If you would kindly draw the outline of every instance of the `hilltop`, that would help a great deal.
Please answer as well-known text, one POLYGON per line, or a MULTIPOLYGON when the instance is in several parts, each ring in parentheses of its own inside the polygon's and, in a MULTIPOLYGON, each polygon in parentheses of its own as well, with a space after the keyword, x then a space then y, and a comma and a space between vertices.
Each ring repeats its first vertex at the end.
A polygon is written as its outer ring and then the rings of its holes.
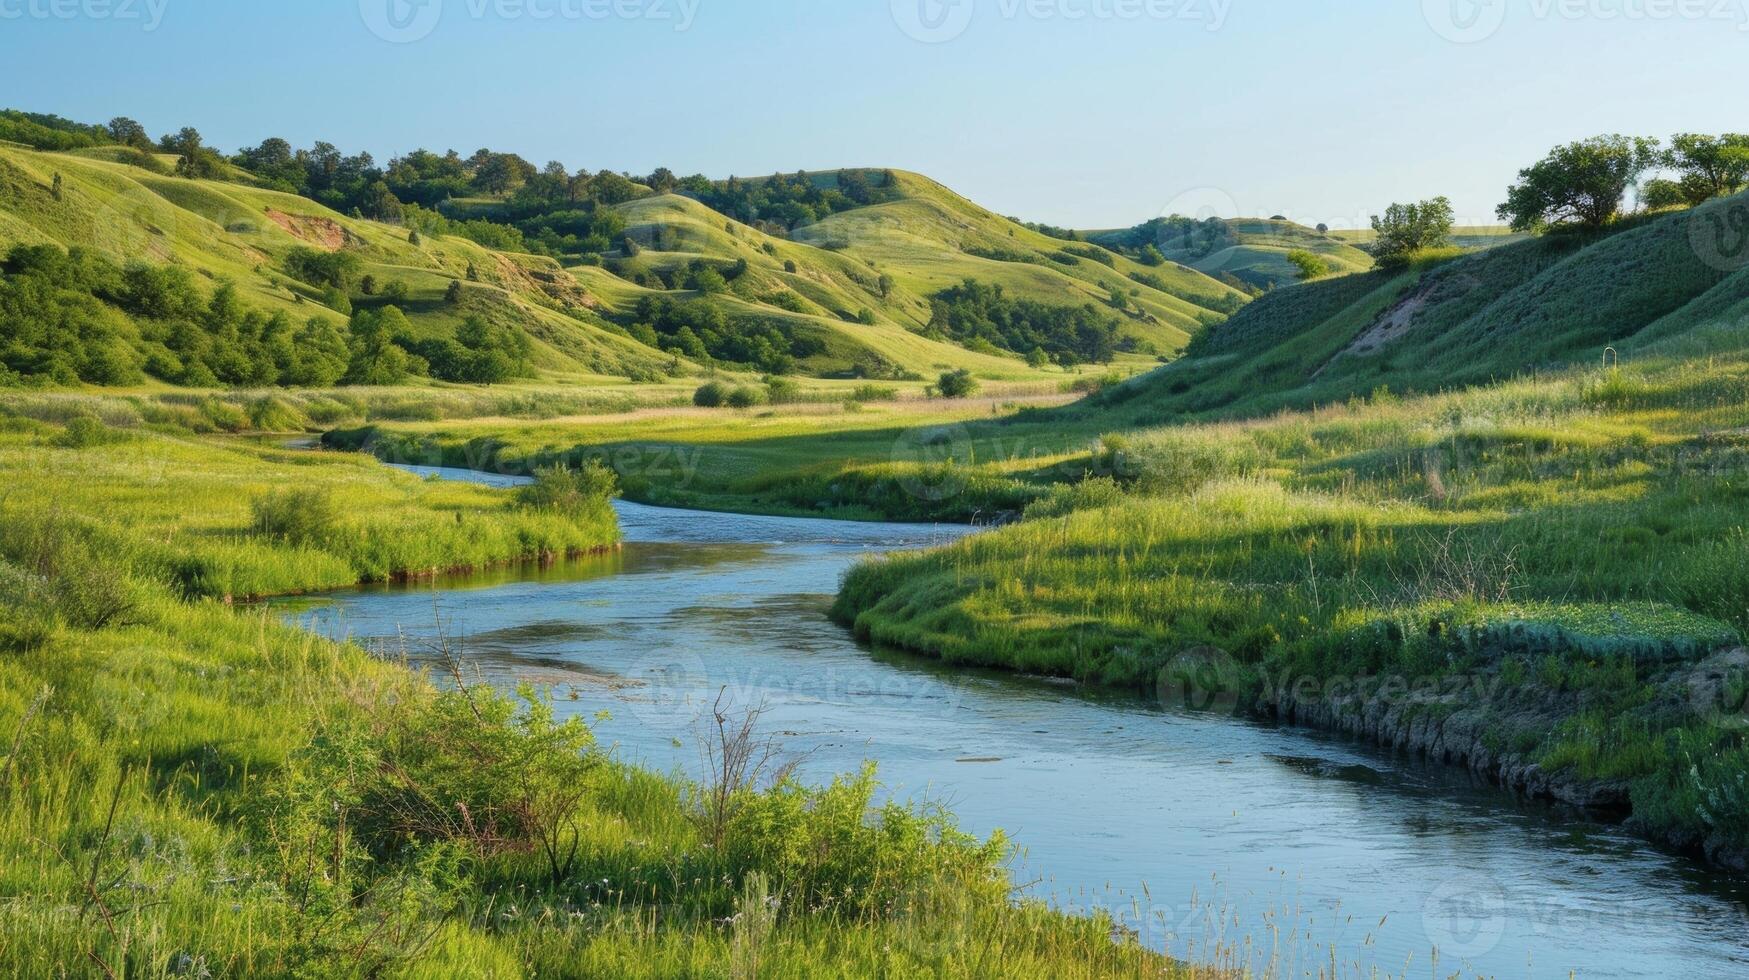
MULTIPOLYGON (((305 346, 344 345, 359 312, 373 318, 392 305, 404 317, 381 320, 413 377, 468 381, 478 374, 448 365, 499 353, 510 376, 583 383, 652 382, 717 370, 919 381, 958 369, 989 380, 1042 380, 1080 363, 1154 364, 1245 305, 1246 291, 1175 262, 1144 264, 1093 243, 1056 239, 986 210, 920 175, 899 171, 846 170, 729 181, 540 171, 509 154, 439 155, 417 151, 383 169, 324 145, 296 153, 280 140, 222 157, 189 130, 154 145, 124 120, 94 128, 47 116, 8 113, 0 149, 0 249, 43 245, 82 250, 89 266, 59 303, 81 305, 101 324, 80 339, 39 328, 35 355, 13 355, 12 374, 67 383, 269 384, 307 375, 330 383, 339 376, 287 367, 285 337, 305 346), (129 266, 174 270, 177 313, 114 284, 129 266), (225 288, 223 327, 203 306, 225 288)), ((23 255, 13 269, 55 281, 50 255, 23 255)), ((362 376, 354 356, 347 378, 362 376)))
POLYGON ((1084 232, 1086 240, 1127 253, 1157 257, 1252 292, 1298 282, 1302 274, 1287 256, 1297 251, 1316 255, 1330 273, 1339 275, 1370 270, 1374 263, 1370 255, 1336 233, 1326 233, 1282 219, 1212 217, 1200 220, 1178 216, 1154 219, 1127 229, 1084 232))

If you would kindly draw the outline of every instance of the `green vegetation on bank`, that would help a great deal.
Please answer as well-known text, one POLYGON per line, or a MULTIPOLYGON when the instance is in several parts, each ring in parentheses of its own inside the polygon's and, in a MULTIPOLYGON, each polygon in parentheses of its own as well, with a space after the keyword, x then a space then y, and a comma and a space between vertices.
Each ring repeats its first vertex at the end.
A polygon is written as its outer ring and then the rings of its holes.
POLYGON ((465 671, 443 684, 288 626, 267 610, 229 608, 219 597, 330 587, 372 577, 550 555, 613 542, 604 473, 548 471, 522 493, 414 479, 366 459, 110 428, 88 415, 52 426, 9 416, 0 433, 0 598, 0 971, 19 976, 361 975, 396 976, 742 975, 1172 976, 1173 964, 1113 936, 1111 924, 1010 902, 1006 841, 968 838, 936 807, 873 804, 878 789, 868 771, 812 788, 757 765, 736 765, 748 743, 733 724, 712 744, 724 765, 700 785, 616 763, 578 721, 557 722, 545 691, 499 694, 467 683, 465 671))

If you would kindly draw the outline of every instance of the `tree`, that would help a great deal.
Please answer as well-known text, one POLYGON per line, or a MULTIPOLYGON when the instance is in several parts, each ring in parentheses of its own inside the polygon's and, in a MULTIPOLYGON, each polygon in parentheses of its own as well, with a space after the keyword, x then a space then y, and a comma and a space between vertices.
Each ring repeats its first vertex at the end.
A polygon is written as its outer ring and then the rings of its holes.
POLYGON ((1663 155, 1662 164, 1678 172, 1678 182, 1687 203, 1697 206, 1712 198, 1737 192, 1749 183, 1749 134, 1725 134, 1717 137, 1698 134, 1679 134, 1672 137, 1670 149, 1663 155))
POLYGON ((1390 265, 1404 261, 1414 252, 1448 246, 1455 218, 1449 198, 1442 196, 1417 203, 1393 203, 1382 216, 1373 216, 1371 223, 1376 236, 1371 251, 1382 264, 1390 265))
POLYGON ((1685 206, 1690 202, 1682 184, 1674 180, 1660 178, 1647 181, 1640 191, 1640 203, 1647 210, 1656 211, 1685 206))
POLYGON ((967 368, 941 374, 936 386, 937 391, 945 398, 956 399, 969 397, 978 390, 978 384, 967 368))
POLYGON ((1321 235, 1327 235, 1329 231, 1329 226, 1325 223, 1320 222, 1316 226, 1316 231, 1321 235))
POLYGON ((1308 251, 1302 250, 1292 250, 1288 254, 1286 259, 1296 267, 1300 281, 1307 281, 1323 277, 1330 273, 1329 266, 1318 256, 1308 251))
POLYGON ((59 203, 63 198, 63 177, 59 172, 55 172, 52 179, 51 194, 52 198, 59 203))
POLYGON ((144 127, 136 121, 128 117, 115 117, 106 127, 112 139, 121 144, 140 150, 151 150, 152 143, 144 127))
POLYGON ((1501 219, 1509 221, 1514 231, 1528 231, 1551 225, 1575 224, 1594 231, 1607 225, 1618 215, 1626 189, 1660 161, 1658 139, 1617 135, 1594 137, 1555 148, 1543 160, 1521 171, 1518 182, 1509 188, 1506 202, 1496 210, 1501 219))
POLYGON ((451 280, 445 292, 445 301, 450 305, 456 305, 461 302, 463 295, 463 288, 460 280, 451 280))
POLYGON ((379 310, 360 310, 351 319, 348 344, 350 356, 343 383, 354 385, 392 385, 402 383, 412 371, 408 353, 395 342, 395 336, 408 333, 408 324, 400 310, 393 306, 387 306, 379 310))

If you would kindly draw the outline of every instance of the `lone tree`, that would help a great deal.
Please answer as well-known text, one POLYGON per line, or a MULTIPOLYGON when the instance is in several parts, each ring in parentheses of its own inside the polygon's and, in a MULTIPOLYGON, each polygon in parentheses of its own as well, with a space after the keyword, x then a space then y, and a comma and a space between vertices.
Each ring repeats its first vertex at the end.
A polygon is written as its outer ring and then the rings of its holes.
POLYGON ((1509 221, 1514 231, 1528 231, 1551 225, 1575 225, 1594 230, 1606 226, 1618 215, 1625 192, 1640 176, 1660 162, 1659 141, 1652 138, 1611 135, 1590 138, 1555 148, 1546 158, 1519 173, 1519 182, 1509 189, 1507 199, 1496 211, 1501 219, 1509 221))
POLYGON ((1671 146, 1660 162, 1679 174, 1677 183, 1687 203, 1697 206, 1715 197, 1736 193, 1749 184, 1749 134, 1729 134, 1713 136, 1697 134, 1679 134, 1672 137, 1671 146))
POLYGON ((1413 253, 1427 249, 1440 248, 1449 245, 1455 217, 1449 198, 1441 196, 1417 203, 1393 203, 1382 216, 1372 216, 1371 224, 1376 236, 1371 252, 1381 264, 1387 266, 1405 263, 1413 253))

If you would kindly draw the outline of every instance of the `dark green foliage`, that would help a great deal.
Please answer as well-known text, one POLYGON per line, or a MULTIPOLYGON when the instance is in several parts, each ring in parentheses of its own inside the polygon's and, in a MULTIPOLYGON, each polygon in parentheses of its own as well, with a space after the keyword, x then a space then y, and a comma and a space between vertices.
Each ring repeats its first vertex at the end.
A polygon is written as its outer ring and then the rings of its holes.
POLYGON ((938 393, 944 398, 955 399, 968 397, 977 392, 979 385, 968 370, 958 369, 941 375, 935 387, 938 393))
POLYGON ((633 326, 646 326, 658 335, 662 349, 696 360, 716 360, 749 365, 771 374, 787 374, 795 371, 796 359, 820 352, 820 341, 797 334, 790 322, 774 319, 749 317, 733 320, 718 306, 704 302, 677 302, 662 296, 644 296, 639 301, 632 316, 633 326))
MULTIPOLYGON (((1388 267, 1402 267, 1414 253, 1449 246, 1455 218, 1449 199, 1442 196, 1417 203, 1393 203, 1382 216, 1372 216, 1371 225, 1376 237, 1370 250, 1381 265, 1388 267)), ((1318 278, 1314 275, 1302 275, 1302 278, 1318 278)))
POLYGON ((699 387, 693 395, 693 404, 698 407, 713 408, 722 406, 727 403, 730 391, 728 386, 718 381, 711 381, 699 387))
POLYGON ((315 318, 299 330, 283 312, 270 315, 244 307, 231 286, 222 283, 210 296, 203 295, 188 272, 180 268, 137 265, 121 268, 78 247, 66 253, 54 246, 16 246, 0 269, 0 383, 123 385, 137 383, 147 375, 175 384, 204 387, 327 384, 336 379, 337 327, 315 318))
POLYGON ((1115 354, 1119 331, 1117 320, 1089 305, 1078 307, 1050 306, 1029 300, 1008 298, 1000 284, 987 286, 969 278, 962 285, 945 290, 933 297, 930 330, 962 344, 979 339, 1016 353, 1041 348, 1062 364, 1109 362, 1115 354))
MULTIPOLYGON (((1684 133, 1672 137, 1671 146, 1664 154, 1660 163, 1677 171, 1679 179, 1671 183, 1680 193, 1682 200, 1691 205, 1699 205, 1713 198, 1736 193, 1749 184, 1749 135, 1728 133, 1720 136, 1684 133)), ((1649 206, 1657 206, 1649 199, 1644 202, 1649 206)))
POLYGON ((803 172, 788 176, 778 174, 768 178, 748 180, 733 177, 719 184, 708 183, 688 190, 708 207, 748 224, 761 223, 788 230, 811 224, 837 213, 893 199, 897 183, 890 171, 875 175, 868 171, 848 170, 837 173, 834 187, 803 172))
POLYGON ((334 288, 350 292, 362 277, 363 261, 356 253, 345 250, 329 252, 298 246, 289 251, 283 263, 284 270, 294 278, 313 286, 334 288))
POLYGON ((746 386, 737 386, 728 393, 726 404, 730 408, 743 409, 752 408, 764 403, 765 398, 764 393, 754 388, 746 386))
POLYGON ((28 145, 41 150, 64 151, 108 144, 116 141, 104 126, 80 124, 55 115, 23 112, 9 109, 0 111, 0 139, 28 145))
POLYGON ((1514 230, 1530 230, 1549 225, 1576 224, 1595 230, 1605 226, 1618 215, 1626 189, 1660 161, 1657 139, 1611 135, 1581 140, 1553 149, 1546 158, 1520 172, 1518 182, 1509 189, 1506 202, 1497 209, 1500 219, 1510 221, 1514 230))
POLYGON ((403 338, 396 341, 427 363, 430 376, 439 380, 481 384, 492 384, 531 375, 532 342, 525 333, 512 327, 496 325, 478 317, 469 317, 458 329, 454 339, 431 339, 416 341, 403 338))

